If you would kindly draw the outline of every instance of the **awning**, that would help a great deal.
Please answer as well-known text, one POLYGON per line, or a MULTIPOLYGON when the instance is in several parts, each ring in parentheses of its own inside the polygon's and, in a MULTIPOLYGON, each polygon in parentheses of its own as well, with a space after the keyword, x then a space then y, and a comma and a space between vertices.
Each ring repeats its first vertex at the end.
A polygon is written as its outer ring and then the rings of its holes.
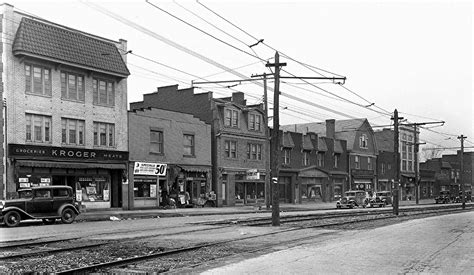
POLYGON ((16 165, 21 166, 33 167, 54 168, 69 168, 82 169, 93 168, 114 169, 126 169, 126 163, 96 163, 74 162, 60 162, 48 161, 26 160, 16 160, 16 165))
POLYGON ((211 172, 211 167, 209 166, 191 165, 185 165, 179 164, 181 165, 175 165, 177 166, 184 170, 188 172, 200 172, 202 173, 211 172))

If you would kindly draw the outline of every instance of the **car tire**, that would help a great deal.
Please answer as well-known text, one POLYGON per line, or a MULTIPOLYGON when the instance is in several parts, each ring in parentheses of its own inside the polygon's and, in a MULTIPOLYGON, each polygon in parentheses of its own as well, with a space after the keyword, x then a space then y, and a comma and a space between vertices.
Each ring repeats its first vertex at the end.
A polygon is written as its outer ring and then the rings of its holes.
POLYGON ((21 218, 20 214, 16 211, 10 211, 6 213, 4 217, 4 223, 9 227, 15 227, 19 225, 21 220, 21 218))
POLYGON ((70 224, 75 220, 76 214, 71 208, 67 208, 63 210, 61 214, 61 219, 62 223, 69 224, 70 224))
POLYGON ((355 203, 353 202, 352 201, 349 205, 349 208, 352 209, 355 207, 355 203))
POLYGON ((43 223, 47 225, 55 224, 56 220, 57 219, 51 218, 45 218, 47 219, 42 219, 43 223))

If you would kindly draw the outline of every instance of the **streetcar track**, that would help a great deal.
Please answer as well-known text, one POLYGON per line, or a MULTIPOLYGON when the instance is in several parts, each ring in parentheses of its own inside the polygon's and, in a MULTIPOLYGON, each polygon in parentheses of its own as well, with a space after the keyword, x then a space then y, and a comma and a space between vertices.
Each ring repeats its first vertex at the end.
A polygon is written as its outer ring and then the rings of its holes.
MULTIPOLYGON (((243 241, 245 240, 257 238, 289 232, 313 228, 318 228, 357 223, 387 219, 395 219, 400 216, 387 216, 383 217, 368 219, 345 221, 341 222, 341 221, 332 223, 300 227, 295 227, 284 229, 279 231, 250 236, 241 238, 221 241, 210 243, 206 243, 188 247, 175 249, 141 256, 136 255, 129 258, 116 260, 77 268, 55 272, 58 274, 66 274, 79 272, 94 271, 100 269, 107 268, 143 261, 149 259, 155 259, 174 254, 182 253, 196 250, 207 247, 217 246, 233 242, 243 241)), ((415 216, 420 215, 435 214, 436 210, 428 213, 426 211, 423 213, 412 214, 415 216)), ((457 209, 453 211, 446 209, 442 212, 463 212, 464 210, 457 209)), ((404 217, 413 216, 409 215, 405 215, 404 217)))

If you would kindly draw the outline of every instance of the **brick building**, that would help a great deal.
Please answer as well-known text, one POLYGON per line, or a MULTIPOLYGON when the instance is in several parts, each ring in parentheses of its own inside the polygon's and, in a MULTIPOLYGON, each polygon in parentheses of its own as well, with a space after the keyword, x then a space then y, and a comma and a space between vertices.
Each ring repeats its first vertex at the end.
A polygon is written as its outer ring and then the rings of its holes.
POLYGON ((392 186, 397 176, 397 167, 395 161, 396 156, 394 152, 394 131, 389 129, 383 129, 383 130, 373 132, 376 140, 378 152, 377 163, 377 191, 391 191, 394 186, 392 186))
POLYGON ((261 203, 265 202, 265 183, 268 179, 267 175, 269 143, 266 137, 267 128, 262 105, 247 105, 244 94, 240 92, 233 93, 231 97, 223 98, 214 98, 211 92, 195 94, 193 88, 185 89, 178 89, 178 84, 173 86, 159 87, 157 92, 144 95, 143 101, 130 103, 130 110, 153 107, 161 109, 190 114, 211 125, 211 135, 212 185, 212 189, 217 195, 217 206, 226 206, 261 203))
POLYGON ((68 185, 73 187, 77 198, 88 208, 122 207, 122 181, 126 172, 128 157, 127 116, 127 78, 129 74, 125 58, 126 41, 114 41, 60 25, 16 11, 12 5, 3 4, 0 9, 3 20, 3 33, 8 34, 10 39, 4 41, 2 46, 4 95, 6 99, 7 112, 5 117, 7 141, 7 185, 3 187, 7 197, 12 197, 19 188, 41 185, 68 185))
POLYGON ((130 162, 129 171, 129 193, 130 209, 163 206, 167 205, 167 199, 170 195, 180 203, 185 197, 185 193, 189 192, 189 205, 203 205, 211 192, 212 173, 211 160, 211 126, 192 115, 188 114, 152 108, 136 109, 128 113, 130 162), (154 170, 144 174, 141 170, 136 171, 135 167, 143 163, 153 166, 167 164, 167 170, 165 175, 157 177, 154 170))
POLYGON ((327 137, 319 136, 315 133, 311 132, 304 133, 287 131, 288 132, 281 132, 281 145, 279 177, 279 193, 281 202, 298 203, 303 203, 326 202, 333 201, 334 197, 342 195, 348 182, 347 163, 347 156, 346 141, 327 137))

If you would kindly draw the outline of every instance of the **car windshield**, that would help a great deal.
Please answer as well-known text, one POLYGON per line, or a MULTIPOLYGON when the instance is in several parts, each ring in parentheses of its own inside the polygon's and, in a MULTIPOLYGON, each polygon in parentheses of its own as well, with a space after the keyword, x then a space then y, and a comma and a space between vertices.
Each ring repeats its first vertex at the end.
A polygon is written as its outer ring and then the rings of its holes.
POLYGON ((19 190, 18 193, 19 198, 31 198, 32 196, 32 190, 19 190))
POLYGON ((376 195, 379 196, 387 196, 387 192, 377 192, 376 195))
POLYGON ((355 192, 347 192, 346 191, 345 196, 355 196, 355 192))

